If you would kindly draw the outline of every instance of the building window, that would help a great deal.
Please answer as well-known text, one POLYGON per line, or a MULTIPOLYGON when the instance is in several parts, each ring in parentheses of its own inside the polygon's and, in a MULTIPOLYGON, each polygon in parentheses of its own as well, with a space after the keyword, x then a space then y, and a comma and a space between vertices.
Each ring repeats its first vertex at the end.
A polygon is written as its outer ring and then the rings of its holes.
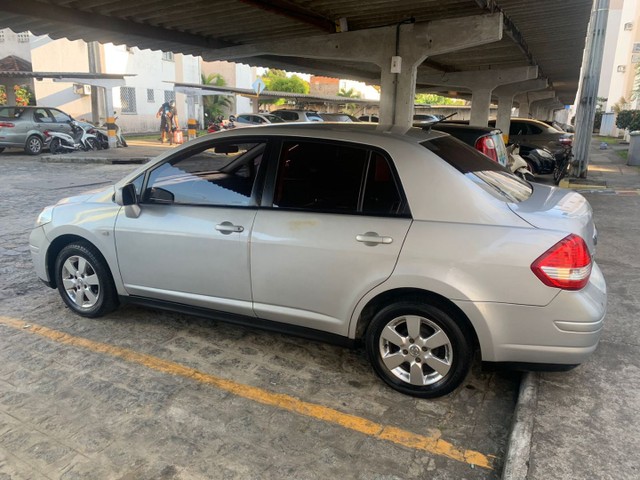
POLYGON ((168 61, 174 61, 174 56, 173 52, 162 52, 162 59, 168 61))
POLYGON ((153 103, 155 101, 154 98, 154 90, 152 89, 147 89, 147 100, 149 103, 153 103))
POLYGON ((137 113, 136 102, 135 87, 120 87, 121 113, 137 113))
POLYGON ((627 31, 631 31, 633 28, 633 23, 631 22, 629 22, 624 24, 624 30, 627 31))
POLYGON ((17 34, 18 42, 21 43, 28 43, 29 41, 29 36, 30 36, 29 32, 22 32, 17 34))
POLYGON ((0 28, 0 43, 3 43, 5 41, 4 30, 1 30, 0 28))
POLYGON ((626 66, 624 65, 618 65, 617 68, 617 72, 621 73, 625 73, 626 71, 626 66))
POLYGON ((164 93, 164 100, 165 102, 169 102, 173 100, 175 100, 175 92, 172 90, 165 90, 164 93))

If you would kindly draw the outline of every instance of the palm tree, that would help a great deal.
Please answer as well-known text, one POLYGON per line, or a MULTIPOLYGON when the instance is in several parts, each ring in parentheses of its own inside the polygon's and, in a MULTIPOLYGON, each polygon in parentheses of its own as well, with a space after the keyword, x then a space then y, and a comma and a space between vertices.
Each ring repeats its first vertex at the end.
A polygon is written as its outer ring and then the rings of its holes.
MULTIPOLYGON (((337 96, 349 98, 359 98, 361 97, 360 93, 353 88, 346 89, 342 88, 338 92, 337 96)), ((351 103, 346 103, 345 108, 348 112, 353 115, 357 110, 358 107, 357 104, 351 103)))
MULTIPOLYGON (((203 97, 203 106, 205 115, 212 121, 219 116, 224 116, 226 111, 228 111, 233 105, 233 101, 231 97, 226 95, 208 95, 203 97)), ((203 74, 201 75, 202 85, 219 86, 225 86, 226 82, 224 78, 221 74, 216 73, 207 75, 203 74)))

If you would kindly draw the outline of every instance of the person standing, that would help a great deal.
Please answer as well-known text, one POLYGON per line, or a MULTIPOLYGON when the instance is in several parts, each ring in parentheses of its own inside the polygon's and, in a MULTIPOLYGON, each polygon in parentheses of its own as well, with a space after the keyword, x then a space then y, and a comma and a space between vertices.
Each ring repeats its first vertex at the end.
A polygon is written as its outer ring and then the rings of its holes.
POLYGON ((178 129, 178 121, 177 110, 175 104, 175 100, 171 100, 170 102, 164 102, 158 110, 156 117, 160 118, 161 142, 165 144, 167 135, 168 135, 170 144, 173 144, 173 132, 178 129))

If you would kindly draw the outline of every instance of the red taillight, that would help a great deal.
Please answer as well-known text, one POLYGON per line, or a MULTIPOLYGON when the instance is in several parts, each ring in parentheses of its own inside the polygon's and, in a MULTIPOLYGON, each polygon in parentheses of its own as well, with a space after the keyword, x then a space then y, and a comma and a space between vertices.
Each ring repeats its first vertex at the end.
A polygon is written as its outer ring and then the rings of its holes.
POLYGON ((43 133, 45 137, 49 137, 50 136, 50 132, 48 130, 44 130, 43 133))
POLYGON ((10 122, 0 122, 0 127, 11 128, 15 127, 15 124, 10 122))
POLYGON ((572 145, 572 138, 570 137, 564 137, 559 139, 559 143, 560 143, 563 145, 572 145))
POLYGON ((494 161, 498 163, 498 157, 494 140, 488 136, 479 138, 476 143, 475 148, 488 157, 494 161))
POLYGON ((574 234, 570 234, 548 250, 532 263, 531 269, 536 276, 545 284, 549 286, 567 290, 578 290, 582 288, 588 283, 592 266, 591 256, 587 246, 582 238, 574 234))

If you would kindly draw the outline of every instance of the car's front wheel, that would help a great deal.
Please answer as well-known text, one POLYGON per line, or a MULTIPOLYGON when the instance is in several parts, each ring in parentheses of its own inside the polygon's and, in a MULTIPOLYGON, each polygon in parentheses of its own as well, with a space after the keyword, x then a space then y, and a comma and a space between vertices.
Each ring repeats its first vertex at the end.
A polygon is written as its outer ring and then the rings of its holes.
POLYGON ((365 341, 368 354, 375 371, 389 386, 405 394, 426 398, 438 397, 449 393, 461 384, 470 369, 473 357, 472 343, 460 324, 456 320, 454 315, 438 304, 421 301, 401 301, 381 309, 375 316, 368 327, 365 341))
POLYGON ((76 242, 68 245, 61 250, 57 257, 55 266, 56 282, 60 295, 69 308, 79 315, 87 317, 98 317, 106 314, 115 309, 118 304, 117 295, 110 271, 105 261, 93 246, 84 242, 76 242))
POLYGON ((43 142, 41 138, 36 135, 31 135, 27 140, 25 146, 25 152, 30 155, 36 155, 40 154, 43 148, 43 142))

